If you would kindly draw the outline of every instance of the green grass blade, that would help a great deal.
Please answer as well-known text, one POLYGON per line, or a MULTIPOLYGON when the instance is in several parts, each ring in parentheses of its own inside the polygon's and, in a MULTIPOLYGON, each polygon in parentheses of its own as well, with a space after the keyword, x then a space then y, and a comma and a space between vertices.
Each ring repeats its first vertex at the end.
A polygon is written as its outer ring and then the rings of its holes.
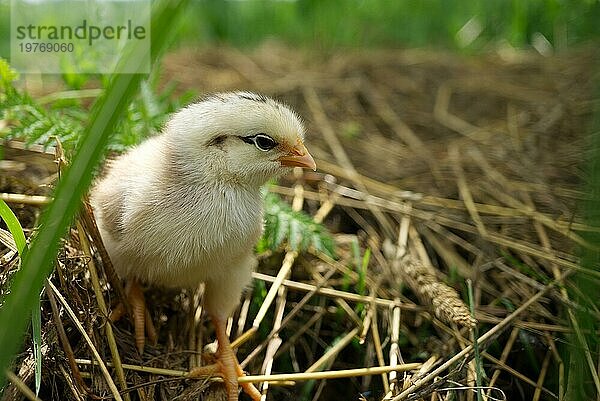
MULTIPOLYGON (((565 363, 568 385, 563 399, 576 401, 594 399, 600 392, 599 358, 597 351, 600 347, 600 337, 596 334, 600 325, 593 311, 600 309, 600 297, 598 297, 598 283, 587 275, 578 273, 573 279, 573 286, 579 290, 573 291, 569 298, 584 307, 567 311, 570 318, 573 334, 569 335, 566 342, 569 346, 564 349, 563 359, 572 363, 565 363)), ((586 160, 584 189, 586 193, 585 199, 580 206, 584 211, 585 224, 596 227, 600 225, 600 104, 596 103, 592 120, 586 138, 584 155, 586 160)), ((592 273, 600 272, 600 252, 596 250, 582 247, 579 252, 581 259, 581 267, 592 273)), ((592 231, 583 233, 584 240, 593 244, 600 244, 600 233, 592 231)), ((596 67, 596 78, 594 84, 594 99, 600 98, 600 78, 596 67)), ((594 62, 598 62, 597 56, 594 62)))
POLYGON ((35 393, 38 397, 41 386, 42 367, 41 340, 41 302, 40 295, 38 295, 35 300, 34 305, 31 310, 32 335, 33 339, 33 346, 35 366, 35 393))
MULTIPOLYGON (((45 278, 50 272, 58 247, 59 240, 66 231, 79 205, 81 197, 87 189, 91 181, 93 170, 100 160, 113 129, 135 93, 143 76, 139 74, 121 74, 113 77, 104 95, 99 98, 93 108, 90 121, 84 132, 84 138, 69 168, 63 175, 56 188, 53 201, 44 212, 39 232, 23 260, 22 268, 15 274, 10 293, 6 298, 4 306, 0 310, 0 328, 10 327, 10 330, 0 329, 0 372, 4 372, 18 349, 25 328, 28 311, 33 307, 41 289, 45 278)), ((162 52, 170 40, 174 22, 188 0, 154 3, 151 25, 152 29, 151 55, 153 60, 162 52)), ((0 387, 5 379, 4 375, 0 375, 0 387)))
MULTIPOLYGON (((483 371, 482 362, 479 349, 478 338, 479 338, 477 326, 475 325, 473 328, 473 343, 474 357, 476 365, 476 373, 477 399, 479 401, 483 401, 482 386, 482 381, 483 371)), ((473 290, 472 284, 471 280, 467 280, 468 290, 469 306, 472 318, 475 318, 475 310, 473 290)))
MULTIPOLYGON (((38 395, 41 385, 42 357, 41 356, 41 308, 39 294, 31 310, 32 331, 35 368, 35 382, 36 396, 38 395)), ((23 258, 27 248, 26 238, 21 225, 16 216, 4 201, 0 199, 0 216, 5 222, 15 242, 19 255, 23 258)))
POLYGON ((7 227, 14 239, 19 255, 23 257, 26 247, 26 239, 22 228, 20 223, 15 215, 12 211, 4 201, 0 199, 0 217, 6 223, 7 227))

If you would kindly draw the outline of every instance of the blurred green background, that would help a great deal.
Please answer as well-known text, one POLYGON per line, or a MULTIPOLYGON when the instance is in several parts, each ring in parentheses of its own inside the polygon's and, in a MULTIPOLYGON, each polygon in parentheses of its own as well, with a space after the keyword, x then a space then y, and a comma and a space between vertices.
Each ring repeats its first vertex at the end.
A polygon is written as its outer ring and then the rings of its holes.
MULTIPOLYGON (((192 3, 179 26, 172 28, 178 30, 176 37, 179 44, 192 45, 227 44, 239 47, 252 47, 267 39, 275 38, 289 45, 328 50, 341 47, 436 47, 474 51, 481 51, 502 43, 517 47, 535 46, 540 40, 559 50, 597 38, 600 33, 600 2, 593 0, 485 0, 464 1, 426 0, 422 1, 402 0, 197 0, 192 3)), ((0 5, 0 56, 9 57, 8 39, 10 18, 10 0, 1 0, 0 5)))

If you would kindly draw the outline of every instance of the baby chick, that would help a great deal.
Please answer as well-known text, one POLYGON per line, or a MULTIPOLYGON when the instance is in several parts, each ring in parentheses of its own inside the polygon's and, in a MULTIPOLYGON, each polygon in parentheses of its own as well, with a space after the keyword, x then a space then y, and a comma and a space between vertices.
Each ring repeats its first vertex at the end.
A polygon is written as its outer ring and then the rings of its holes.
MULTIPOLYGON (((286 173, 294 166, 315 169, 316 165, 303 143, 305 130, 298 116, 286 106, 267 97, 247 92, 214 94, 175 113, 160 135, 151 138, 112 161, 105 176, 97 182, 91 193, 91 201, 103 241, 119 276, 128 281, 128 297, 132 306, 137 345, 142 353, 144 345, 145 305, 139 282, 166 287, 195 289, 201 282, 205 283, 204 305, 214 325, 219 346, 218 351, 219 362, 211 369, 224 377, 229 401, 237 401, 238 379, 243 373, 231 348, 226 331, 226 320, 238 303, 242 290, 250 284, 252 271, 256 264, 253 248, 261 234, 263 223, 263 200, 260 189, 268 180, 286 173)), ((242 387, 256 401, 261 395, 251 384, 242 387)))

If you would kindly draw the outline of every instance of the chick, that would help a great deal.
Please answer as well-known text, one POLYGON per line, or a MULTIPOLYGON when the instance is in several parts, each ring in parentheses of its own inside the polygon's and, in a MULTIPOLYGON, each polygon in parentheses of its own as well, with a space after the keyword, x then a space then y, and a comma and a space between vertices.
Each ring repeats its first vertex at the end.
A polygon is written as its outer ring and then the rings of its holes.
MULTIPOLYGON (((137 346, 142 353, 144 345, 145 304, 139 282, 158 286, 195 289, 201 282, 205 283, 204 306, 214 325, 219 346, 218 350, 219 362, 212 368, 224 377, 229 401, 237 400, 238 379, 243 373, 231 348, 226 331, 226 320, 238 303, 243 289, 250 284, 252 271, 257 263, 252 249, 263 231, 263 200, 260 187, 268 181, 289 171, 291 167, 316 168, 315 162, 303 143, 305 130, 298 116, 286 106, 267 97, 247 92, 215 94, 174 114, 160 135, 151 138, 111 162, 106 175, 98 181, 91 193, 91 202, 103 241, 118 275, 127 281, 128 296, 132 305, 137 346)), ((242 388, 256 400, 261 398, 254 386, 247 385, 242 388)))

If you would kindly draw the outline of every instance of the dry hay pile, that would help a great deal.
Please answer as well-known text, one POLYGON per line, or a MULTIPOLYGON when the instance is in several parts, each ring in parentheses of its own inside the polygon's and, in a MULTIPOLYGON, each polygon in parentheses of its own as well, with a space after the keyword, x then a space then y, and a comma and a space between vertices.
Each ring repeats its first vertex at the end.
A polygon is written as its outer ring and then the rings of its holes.
MULTIPOLYGON (((208 92, 233 89, 253 89, 289 102, 306 120, 310 133, 307 141, 320 170, 292 176, 271 188, 328 226, 336 238, 337 261, 313 252, 299 255, 287 250, 261 255, 253 291, 248 292, 231 322, 232 338, 241 338, 238 356, 249 373, 273 375, 264 390, 272 400, 433 399, 430 395, 472 400, 475 393, 460 386, 475 386, 474 336, 478 333, 486 394, 495 399, 558 399, 566 380, 559 348, 571 330, 566 310, 572 305, 558 284, 567 286, 579 266, 575 249, 587 245, 580 234, 587 230, 579 211, 584 132, 591 113, 591 58, 583 52, 562 57, 543 58, 517 52, 467 59, 438 52, 418 51, 365 52, 324 57, 266 46, 249 55, 230 49, 188 50, 169 55, 164 62, 165 79, 177 82, 180 88, 208 92), (309 373, 356 369, 345 378, 311 381, 309 373), (469 313, 467 281, 471 281, 476 322, 469 313), (371 377, 362 367, 384 366, 371 377)), ((110 271, 98 253, 89 221, 72 229, 58 257, 49 292, 59 299, 54 313, 46 294, 43 298, 43 399, 65 400, 115 396, 93 352, 104 362, 116 387, 123 389, 108 342, 114 336, 129 391, 122 393, 124 399, 219 399, 214 381, 184 379, 187 369, 203 362, 199 350, 214 338, 201 312, 201 294, 151 289, 146 293, 159 333, 158 345, 147 345, 144 355, 137 355, 127 320, 107 326, 103 304, 114 305, 118 298, 110 271), (69 307, 78 318, 77 326, 67 312, 69 307)), ((15 150, 6 150, 0 191, 27 195, 23 201, 34 204, 57 173, 51 157, 15 150)), ((13 370, 29 386, 33 376, 31 349, 26 347, 13 370)), ((14 203, 21 219, 32 229, 38 209, 30 204, 14 203)), ((17 266, 15 253, 3 248, 1 256, 3 282, 17 266)), ((22 399, 19 387, 13 384, 5 391, 4 400, 22 399)))

